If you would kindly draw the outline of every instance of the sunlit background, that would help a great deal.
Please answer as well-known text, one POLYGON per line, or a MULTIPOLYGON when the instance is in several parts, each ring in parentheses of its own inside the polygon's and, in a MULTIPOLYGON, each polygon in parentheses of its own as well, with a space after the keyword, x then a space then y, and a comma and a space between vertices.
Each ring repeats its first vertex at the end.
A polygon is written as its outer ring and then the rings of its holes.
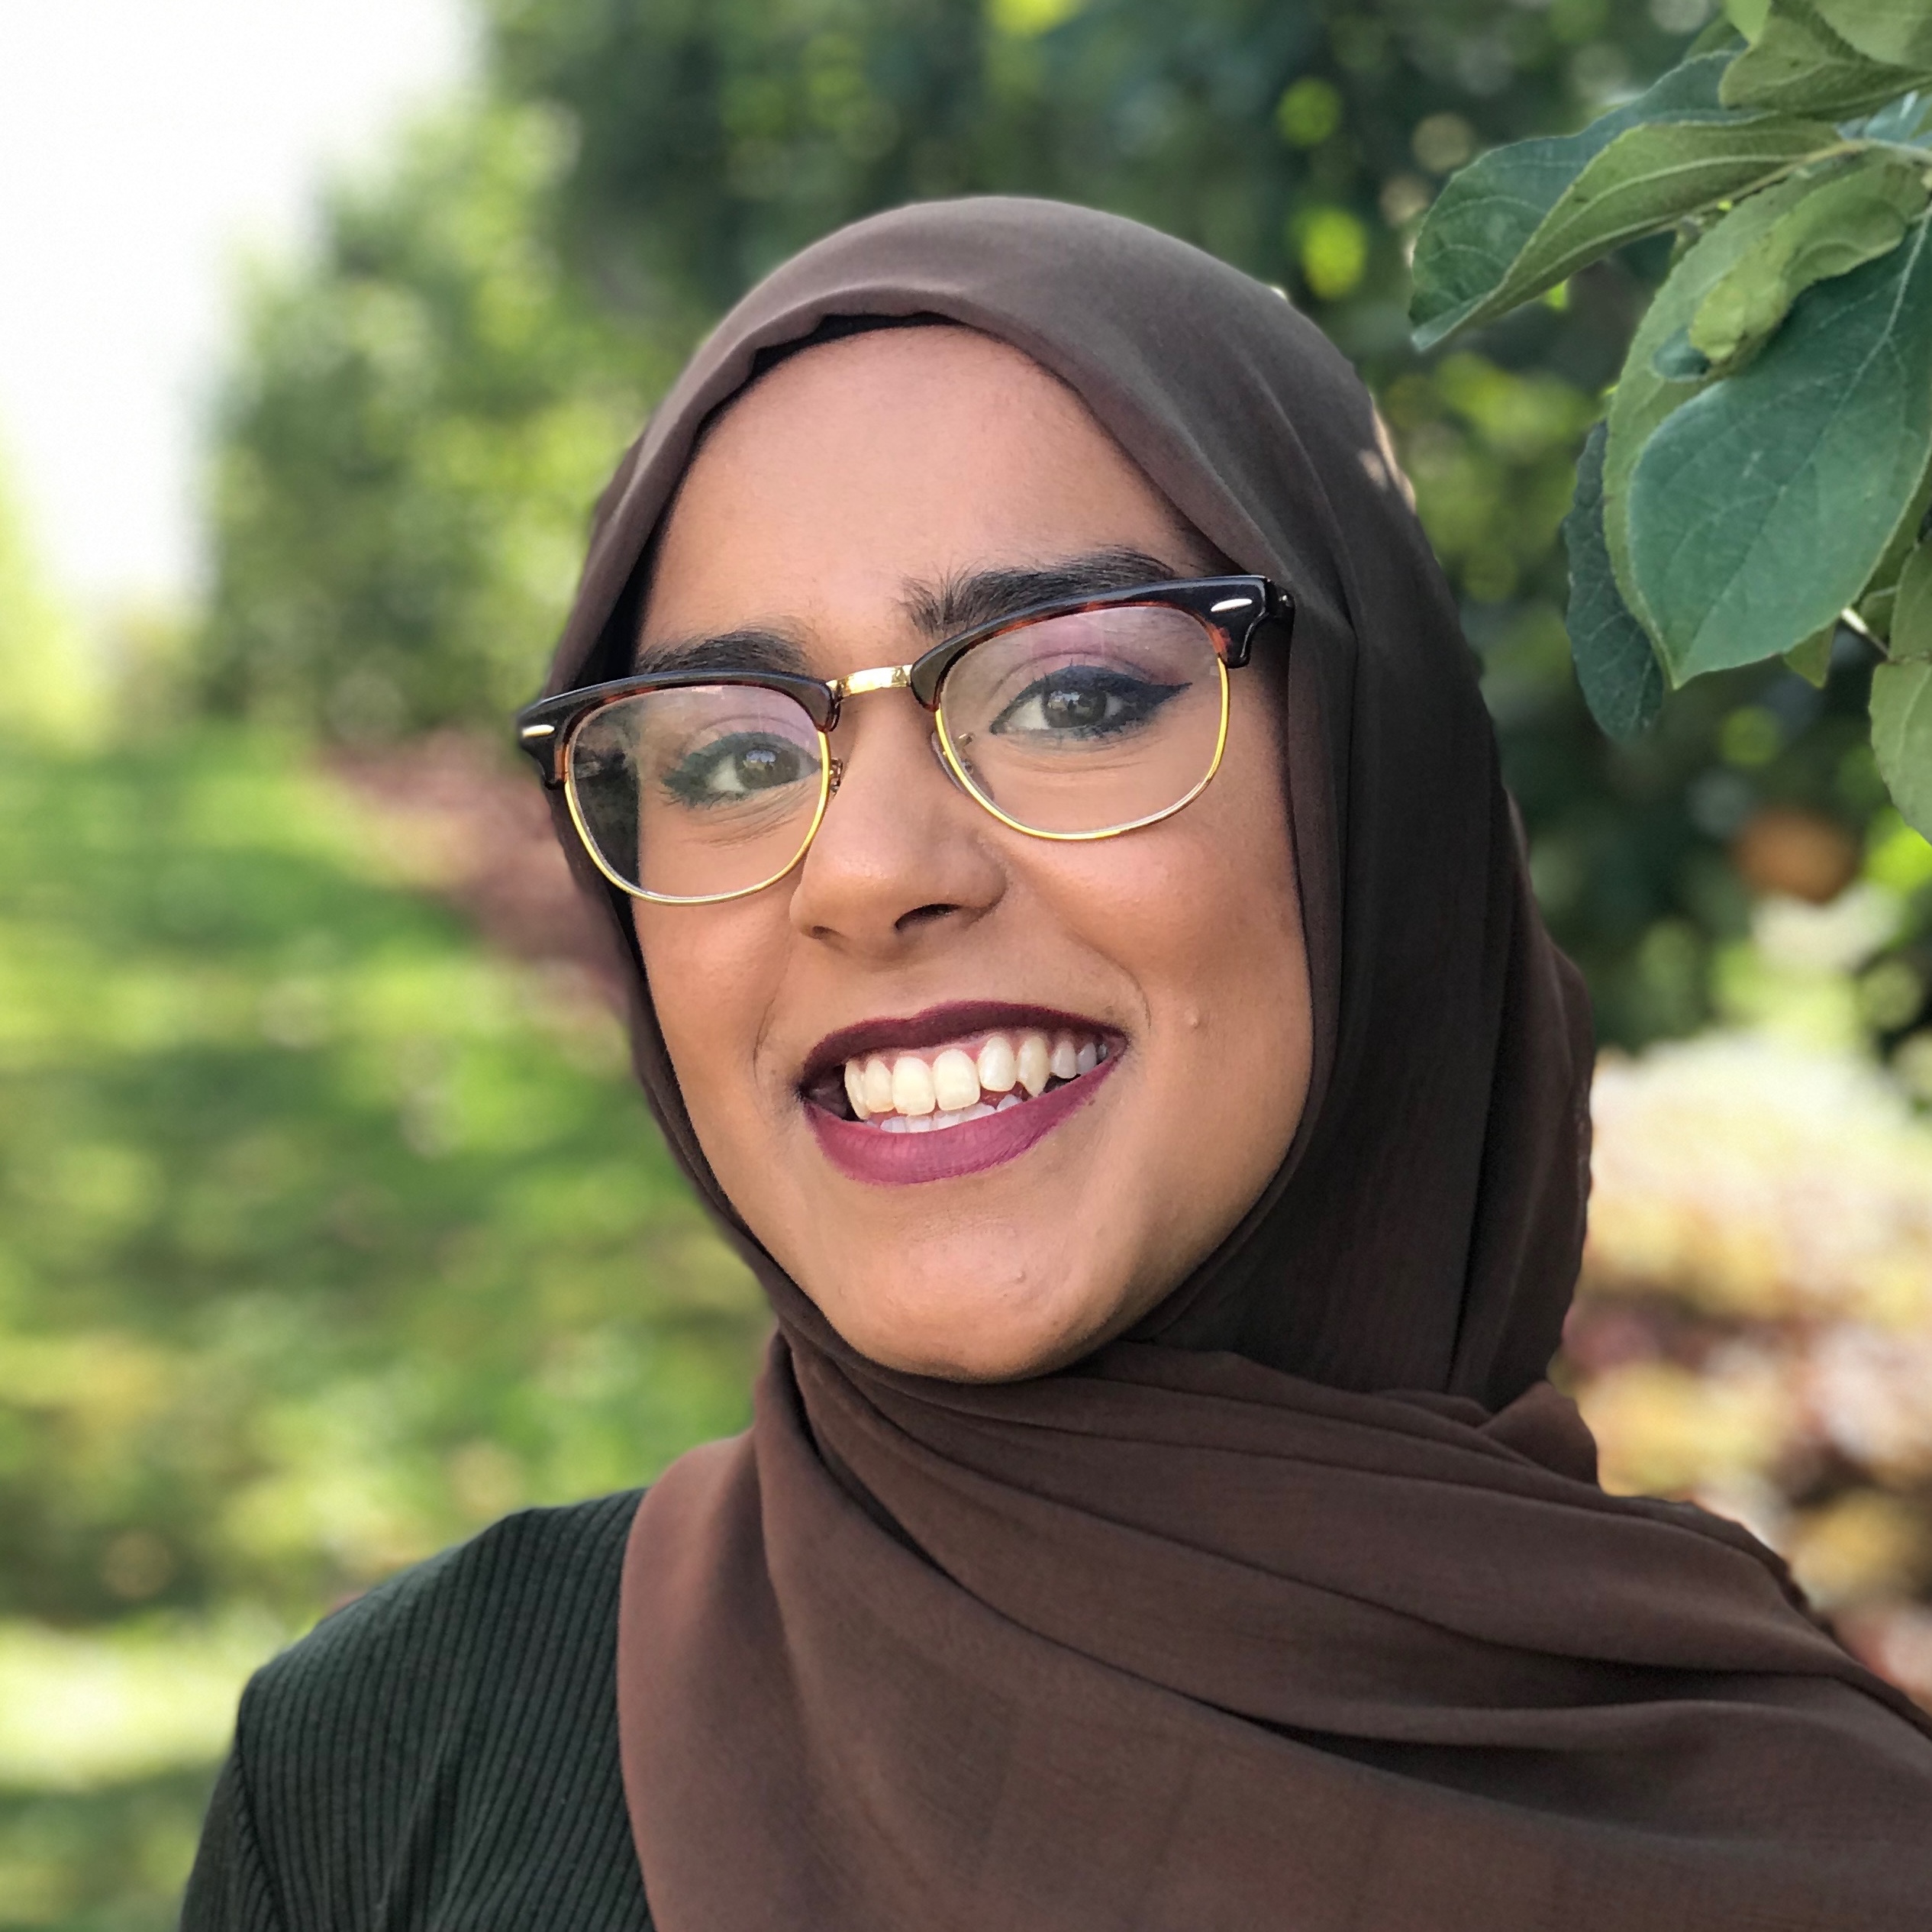
POLYGON ((918 195, 987 189, 1052 192, 1144 216, 1290 289, 1356 359, 1377 389, 1480 651, 1548 916, 1592 978, 1603 1037, 1592 1243, 1562 1372, 1597 1428, 1612 1486, 1695 1495, 1772 1540, 1859 1652, 1932 1703, 1932 854, 1885 806, 1861 728, 1869 660, 1846 634, 1823 691, 1774 667, 1703 681, 1635 748, 1611 747, 1588 724, 1568 666, 1558 536, 1576 450, 1663 260, 1642 247, 1490 330, 1418 360, 1403 326, 1406 244, 1444 175, 1489 144, 1572 126, 1669 63, 1705 20, 1706 0, 347 0, 246 8, 237 0, 72 0, 0 23, 0 1924, 136 1932, 168 1925, 242 1679, 332 1603, 514 1508, 639 1482, 689 1441, 740 1425, 763 1313, 743 1273, 706 1230, 646 1122, 541 811, 498 750, 504 714, 535 685, 601 477, 704 324, 765 267, 844 218, 918 195))

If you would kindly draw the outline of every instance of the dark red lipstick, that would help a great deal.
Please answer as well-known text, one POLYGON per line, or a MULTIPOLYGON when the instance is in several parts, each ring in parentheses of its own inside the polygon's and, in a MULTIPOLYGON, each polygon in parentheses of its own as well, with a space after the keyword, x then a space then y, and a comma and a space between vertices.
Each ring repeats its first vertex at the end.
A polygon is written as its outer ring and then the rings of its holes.
POLYGON ((814 1133, 827 1158, 850 1179, 879 1184, 896 1185, 959 1178, 1000 1165, 1026 1151, 1092 1099, 1119 1062, 1115 1056, 1101 1063, 1091 1072, 992 1116, 922 1134, 889 1134, 869 1124, 842 1118, 808 1100, 805 1110, 814 1133))
POLYGON ((882 1050, 917 1051, 984 1033, 998 1031, 1016 1036, 1029 1030, 1107 1040, 1111 1050, 1122 1043, 1117 1031, 1082 1015, 1045 1007, 992 1000, 943 1003, 906 1017, 882 1017, 860 1022, 824 1037, 808 1054, 798 1082, 801 1090, 809 1093, 823 1081, 838 1079, 845 1062, 882 1050))
POLYGON ((1117 1030, 1064 1010, 1005 1001, 946 1002, 912 1014, 869 1019, 827 1035, 811 1051, 798 1079, 802 1098, 813 1132, 829 1160, 851 1179, 889 1185, 956 1178, 998 1166, 1027 1150, 1092 1098, 1126 1047, 1117 1030), (1082 1054, 1086 1072, 1059 1077, 1030 1098, 1026 1087, 983 1094, 982 1103, 998 1109, 941 1126, 926 1124, 947 1117, 927 1114, 912 1124, 895 1116, 868 1119, 846 1088, 847 1063, 957 1045, 973 1056, 995 1033, 1018 1045, 1030 1035, 1085 1044, 1105 1056, 1095 1064, 1091 1051, 1082 1054))

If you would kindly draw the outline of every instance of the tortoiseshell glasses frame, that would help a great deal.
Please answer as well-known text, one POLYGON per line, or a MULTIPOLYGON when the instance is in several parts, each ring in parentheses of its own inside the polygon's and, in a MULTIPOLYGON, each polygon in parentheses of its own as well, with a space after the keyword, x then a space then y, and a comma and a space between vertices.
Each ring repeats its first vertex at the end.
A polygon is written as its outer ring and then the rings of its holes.
POLYGON ((876 692, 903 689, 933 716, 934 744, 950 777, 992 817, 1018 833, 1053 840, 1085 841, 1109 838, 1167 819, 1196 798, 1218 772, 1226 746, 1229 708, 1227 672, 1247 664, 1255 637, 1266 624, 1279 626, 1285 642, 1294 619, 1292 598, 1265 576, 1243 575, 1158 582, 1110 592, 1034 605, 947 637, 907 663, 870 667, 831 681, 790 672, 724 668, 646 672, 537 700, 516 715, 516 742, 536 763, 547 788, 563 790, 573 822, 588 853, 610 882, 631 896, 666 904, 707 904, 745 896, 776 882, 803 860, 843 773, 829 744, 847 699, 876 692), (950 728, 946 700, 950 676, 980 647, 1055 621, 1137 608, 1172 610, 1193 619, 1211 643, 1218 690, 1218 719, 1212 731, 1211 751, 1178 796, 1121 821, 1078 829, 1056 829, 1024 822, 992 797, 950 728), (789 856, 753 881, 718 892, 674 892, 650 889, 614 866, 592 832, 580 795, 574 758, 586 727, 612 707, 644 694, 746 686, 790 698, 805 715, 818 739, 817 799, 789 856))

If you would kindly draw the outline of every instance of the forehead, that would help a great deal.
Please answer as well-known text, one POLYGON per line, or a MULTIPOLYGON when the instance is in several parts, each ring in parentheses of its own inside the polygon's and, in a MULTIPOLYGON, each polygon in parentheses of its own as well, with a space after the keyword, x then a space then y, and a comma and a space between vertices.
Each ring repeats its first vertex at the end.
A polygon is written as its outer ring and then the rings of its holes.
POLYGON ((1195 548, 1176 513, 1072 391, 1017 350, 969 329, 944 325, 879 331, 805 350, 782 363, 736 401, 711 428, 691 463, 667 518, 654 574, 646 634, 789 612, 809 623, 816 608, 896 598, 908 579, 932 579, 989 564, 1032 563, 1121 545, 1162 553, 1195 548))

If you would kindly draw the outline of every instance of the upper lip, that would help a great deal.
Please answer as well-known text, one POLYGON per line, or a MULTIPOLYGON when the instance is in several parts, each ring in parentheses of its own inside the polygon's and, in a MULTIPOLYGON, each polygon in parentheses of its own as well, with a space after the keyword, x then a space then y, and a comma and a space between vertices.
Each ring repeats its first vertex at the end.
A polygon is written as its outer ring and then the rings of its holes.
POLYGON ((915 1050, 988 1031, 1079 1033, 1104 1038, 1117 1048, 1123 1038, 1118 1030, 1091 1018, 1050 1007, 994 1000, 945 1002, 908 1016, 884 1016, 864 1021, 824 1036, 808 1055, 798 1083, 802 1090, 808 1089, 848 1061, 882 1048, 915 1050))

